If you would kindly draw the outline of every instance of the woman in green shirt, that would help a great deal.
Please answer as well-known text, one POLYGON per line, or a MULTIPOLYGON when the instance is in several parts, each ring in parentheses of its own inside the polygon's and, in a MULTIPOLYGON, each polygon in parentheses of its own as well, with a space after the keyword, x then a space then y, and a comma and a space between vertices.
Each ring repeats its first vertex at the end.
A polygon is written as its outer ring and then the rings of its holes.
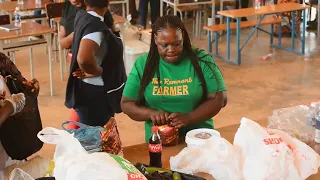
POLYGON ((134 120, 139 121, 145 121, 145 138, 146 143, 151 135, 151 127, 154 125, 162 125, 169 124, 180 130, 179 133, 182 137, 190 130, 200 128, 214 128, 212 119, 227 103, 226 89, 222 75, 211 55, 204 51, 197 48, 192 47, 188 34, 180 18, 173 16, 164 16, 157 19, 152 29, 150 52, 137 59, 128 77, 121 102, 121 106, 124 113, 134 120))

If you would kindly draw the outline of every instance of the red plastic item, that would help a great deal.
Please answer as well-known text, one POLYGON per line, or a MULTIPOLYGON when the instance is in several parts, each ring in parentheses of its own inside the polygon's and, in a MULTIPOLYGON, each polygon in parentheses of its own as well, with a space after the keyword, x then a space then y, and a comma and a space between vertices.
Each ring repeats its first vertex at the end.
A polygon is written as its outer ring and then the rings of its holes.
POLYGON ((70 51, 68 53, 68 59, 69 57, 68 61, 69 59, 69 64, 71 64, 72 59, 72 55, 70 51))
MULTIPOLYGON (((74 109, 71 109, 70 116, 69 115, 69 120, 72 121, 79 122, 79 119, 77 113, 74 109)), ((77 129, 80 128, 76 125, 72 123, 70 123, 66 125, 66 129, 77 129)))
MULTIPOLYGON (((71 109, 70 115, 69 118, 70 121, 74 121, 79 122, 79 119, 77 113, 74 109, 71 109)), ((66 125, 66 129, 77 129, 80 128, 76 125, 72 123, 70 123, 66 125)), ((68 53, 68 60, 71 65, 72 58, 72 55, 70 51, 68 53)))

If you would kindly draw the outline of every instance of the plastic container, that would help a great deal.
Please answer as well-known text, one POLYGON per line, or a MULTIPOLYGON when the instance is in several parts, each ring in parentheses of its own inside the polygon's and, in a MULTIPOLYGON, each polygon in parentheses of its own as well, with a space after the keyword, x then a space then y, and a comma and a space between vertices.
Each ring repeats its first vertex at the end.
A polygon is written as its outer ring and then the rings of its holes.
POLYGON ((260 10, 261 4, 261 0, 255 0, 255 10, 260 10))
POLYGON ((200 128, 201 129, 197 129, 189 131, 186 135, 185 142, 186 140, 187 146, 188 147, 198 147, 203 145, 210 141, 211 141, 213 136, 217 136, 219 137, 221 136, 219 132, 215 130, 212 129, 200 128))
POLYGON ((15 26, 20 27, 21 25, 21 16, 19 7, 16 7, 15 10, 14 14, 15 16, 15 26))
POLYGON ((150 48, 150 46, 145 43, 142 42, 138 40, 133 40, 125 42, 125 50, 124 48, 125 55, 124 62, 127 76, 128 75, 129 75, 134 64, 137 58, 142 55, 148 52, 150 48))

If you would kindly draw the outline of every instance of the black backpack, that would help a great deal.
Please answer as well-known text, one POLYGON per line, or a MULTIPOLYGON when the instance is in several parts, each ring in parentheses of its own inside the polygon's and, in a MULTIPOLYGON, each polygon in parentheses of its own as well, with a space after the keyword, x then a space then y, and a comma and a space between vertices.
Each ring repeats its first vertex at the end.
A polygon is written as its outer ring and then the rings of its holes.
MULTIPOLYGON (((9 89, 12 94, 20 93, 21 92, 25 94, 26 99, 26 103, 24 109, 20 112, 14 115, 9 117, 2 125, 0 129, 0 140, 8 156, 15 160, 23 160, 40 150, 43 146, 43 142, 38 139, 37 136, 38 132, 42 130, 42 124, 38 107, 38 102, 37 98, 38 94, 38 91, 36 92, 27 86, 13 78, 8 78, 7 85, 9 89)), ((2 72, 3 77, 9 75, 2 72)))

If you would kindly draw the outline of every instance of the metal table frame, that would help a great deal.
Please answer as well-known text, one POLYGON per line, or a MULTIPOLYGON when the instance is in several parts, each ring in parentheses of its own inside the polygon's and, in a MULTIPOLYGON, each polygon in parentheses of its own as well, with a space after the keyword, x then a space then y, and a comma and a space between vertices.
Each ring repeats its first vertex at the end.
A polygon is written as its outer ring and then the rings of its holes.
POLYGON ((230 55, 230 37, 231 31, 230 27, 231 19, 230 17, 226 17, 227 19, 227 30, 226 34, 227 38, 227 56, 225 57, 221 56, 219 53, 218 43, 221 36, 218 32, 214 32, 214 38, 216 38, 212 41, 211 35, 211 31, 208 32, 208 48, 210 53, 212 53, 212 43, 215 42, 215 53, 213 53, 213 56, 217 57, 231 63, 236 65, 240 65, 241 63, 241 53, 242 49, 246 46, 251 37, 253 36, 257 29, 270 35, 270 45, 273 47, 281 48, 282 49, 299 54, 305 54, 305 46, 306 18, 306 9, 302 10, 303 18, 303 24, 302 37, 296 32, 294 26, 295 11, 291 11, 292 15, 292 25, 289 24, 289 23, 282 14, 283 13, 276 13, 266 14, 261 16, 259 21, 250 33, 248 39, 247 39, 242 47, 240 47, 240 29, 241 31, 240 23, 241 19, 240 17, 236 18, 236 60, 235 62, 231 60, 230 55), (277 14, 281 17, 291 30, 291 47, 289 48, 281 45, 281 23, 279 23, 278 39, 278 43, 276 45, 274 42, 273 32, 274 30, 274 24, 271 24, 271 32, 269 32, 260 28, 259 27, 264 18, 268 15, 274 15, 272 14, 277 14), (295 37, 297 37, 301 42, 302 43, 301 47, 301 51, 295 50, 295 37))
POLYGON ((114 1, 110 1, 109 4, 121 4, 122 6, 122 15, 125 19, 126 17, 129 13, 129 0, 116 0, 114 1), (125 10, 125 9, 127 9, 127 14, 125 10))

